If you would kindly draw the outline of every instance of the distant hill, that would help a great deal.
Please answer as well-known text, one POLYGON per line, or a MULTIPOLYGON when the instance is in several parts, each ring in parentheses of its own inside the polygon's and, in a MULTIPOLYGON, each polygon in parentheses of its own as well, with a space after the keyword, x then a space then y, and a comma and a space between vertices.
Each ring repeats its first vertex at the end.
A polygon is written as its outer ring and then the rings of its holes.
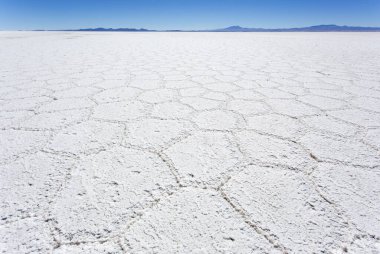
POLYGON ((209 30, 207 31, 214 32, 380 32, 380 27, 364 27, 348 26, 326 25, 318 25, 316 26, 305 27, 297 28, 276 28, 272 29, 256 28, 246 28, 238 26, 231 26, 226 28, 209 30))
POLYGON ((380 27, 369 27, 347 26, 341 26, 330 24, 332 25, 319 25, 306 27, 294 28, 274 28, 270 29, 266 28, 245 28, 237 25, 224 28, 217 29, 195 30, 151 30, 142 28, 138 29, 134 28, 90 28, 78 29, 56 30, 34 30, 37 31, 78 31, 111 32, 380 32, 380 27))

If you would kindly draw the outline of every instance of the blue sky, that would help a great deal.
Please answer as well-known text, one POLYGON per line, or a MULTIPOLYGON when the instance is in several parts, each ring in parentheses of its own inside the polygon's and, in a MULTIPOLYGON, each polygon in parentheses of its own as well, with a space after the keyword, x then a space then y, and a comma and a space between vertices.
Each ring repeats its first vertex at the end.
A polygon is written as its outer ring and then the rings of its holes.
POLYGON ((98 27, 125 27, 157 29, 193 29, 220 28, 235 25, 247 27, 278 28, 307 26, 322 24, 354 25, 361 26, 380 26, 380 0, 137 0, 133 1, 129 0, 0 0, 0 29, 5 30, 28 29, 68 29, 98 27))

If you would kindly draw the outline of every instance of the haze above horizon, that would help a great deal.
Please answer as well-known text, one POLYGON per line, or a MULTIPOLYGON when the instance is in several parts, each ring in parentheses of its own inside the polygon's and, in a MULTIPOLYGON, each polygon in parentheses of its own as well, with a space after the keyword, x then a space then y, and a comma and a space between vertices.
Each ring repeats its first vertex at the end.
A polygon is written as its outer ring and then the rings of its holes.
POLYGON ((314 0, 310 1, 298 0, 213 0, 141 0, 137 1, 105 0, 72 0, 60 1, 38 0, 0 0, 0 29, 5 30, 63 29, 75 29, 93 27, 110 27, 115 28, 119 27, 142 28, 161 30, 170 29, 182 29, 186 30, 199 29, 208 29, 228 27, 232 25, 239 25, 243 27, 278 28, 309 26, 319 24, 330 24, 360 26, 375 26, 380 27, 380 0, 314 0))

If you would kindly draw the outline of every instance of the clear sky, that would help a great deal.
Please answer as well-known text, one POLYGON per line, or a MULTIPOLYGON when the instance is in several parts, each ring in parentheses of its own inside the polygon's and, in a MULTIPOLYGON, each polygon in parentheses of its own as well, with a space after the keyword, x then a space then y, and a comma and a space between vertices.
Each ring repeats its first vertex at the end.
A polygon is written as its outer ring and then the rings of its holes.
POLYGON ((296 27, 324 24, 367 26, 380 26, 380 0, 0 0, 0 29, 5 30, 32 29, 71 29, 80 28, 109 27, 116 28, 120 27, 158 29, 193 29, 220 28, 235 25, 246 27, 279 28, 296 27))

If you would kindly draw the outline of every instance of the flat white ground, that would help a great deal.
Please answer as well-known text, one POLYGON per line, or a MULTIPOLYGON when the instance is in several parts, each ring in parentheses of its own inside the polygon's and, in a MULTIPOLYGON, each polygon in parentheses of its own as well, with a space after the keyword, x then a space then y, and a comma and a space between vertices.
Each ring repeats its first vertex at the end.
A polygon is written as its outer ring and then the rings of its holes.
POLYGON ((0 32, 0 248, 3 253, 315 253, 380 253, 380 33, 111 33, 49 32, 0 32))

